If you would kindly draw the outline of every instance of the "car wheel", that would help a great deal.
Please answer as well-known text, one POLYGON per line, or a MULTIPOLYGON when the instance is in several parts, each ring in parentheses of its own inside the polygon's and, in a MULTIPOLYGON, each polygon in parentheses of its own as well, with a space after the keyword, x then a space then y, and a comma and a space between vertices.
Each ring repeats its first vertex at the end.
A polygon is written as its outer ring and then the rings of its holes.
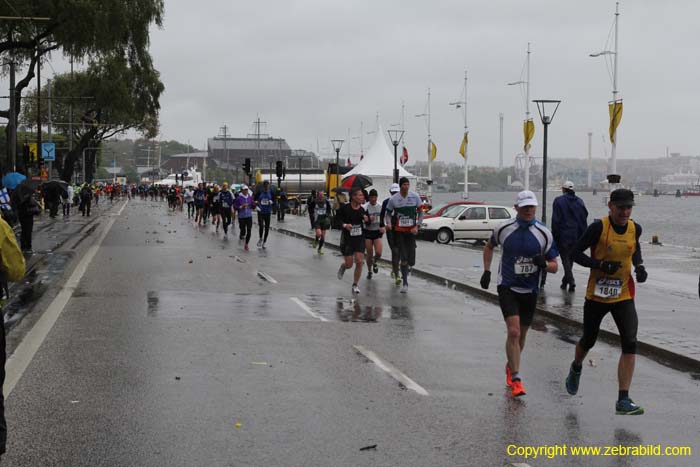
POLYGON ((436 241, 441 244, 448 244, 452 239, 452 232, 447 228, 441 228, 437 233, 436 237, 436 241))

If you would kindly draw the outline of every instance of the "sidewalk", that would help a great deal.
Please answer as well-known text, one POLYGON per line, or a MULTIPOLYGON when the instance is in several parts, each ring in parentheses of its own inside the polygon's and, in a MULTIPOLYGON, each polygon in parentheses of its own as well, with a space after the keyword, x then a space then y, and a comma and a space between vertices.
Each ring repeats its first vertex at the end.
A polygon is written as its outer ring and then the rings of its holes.
MULTIPOLYGON (((638 285, 635 302, 639 318, 638 347, 640 353, 675 366, 699 371, 700 367, 700 303, 697 294, 697 275, 700 270, 700 252, 691 249, 686 250, 642 244, 643 258, 649 277, 646 283, 638 285)), ((490 289, 484 292, 478 284, 482 273, 482 249, 460 242, 443 245, 419 240, 414 272, 433 280, 444 281, 446 286, 459 289, 496 301, 495 272, 490 289)), ((578 287, 573 295, 559 289, 563 272, 560 264, 560 273, 548 275, 547 284, 539 296, 538 313, 557 321, 580 327, 583 319, 583 304, 588 275, 586 269, 575 264, 574 273, 578 287)), ((311 239, 313 235, 309 225, 308 217, 287 216, 284 223, 277 223, 272 227, 279 231, 311 239)), ((611 317, 606 317, 601 328, 601 337, 618 338, 617 329, 611 317)), ((328 245, 338 246, 340 231, 327 231, 326 241, 328 245)), ((386 239, 383 259, 391 259, 386 239)), ((497 265, 501 255, 497 251, 493 263, 497 265)))
MULTIPOLYGON (((70 216, 64 217, 60 211, 56 218, 50 218, 47 210, 35 217, 32 240, 33 254, 25 255, 26 267, 26 274, 22 281, 9 284, 9 297, 2 309, 3 316, 7 332, 20 321, 26 313, 26 309, 31 307, 45 288, 49 287, 55 276, 61 274, 64 268, 66 260, 66 254, 59 255, 55 252, 68 241, 84 237, 92 231, 90 225, 96 222, 114 206, 119 205, 101 202, 96 208, 93 204, 90 217, 84 217, 76 207, 72 208, 70 216)), ((19 242, 20 227, 18 223, 13 229, 19 242)))

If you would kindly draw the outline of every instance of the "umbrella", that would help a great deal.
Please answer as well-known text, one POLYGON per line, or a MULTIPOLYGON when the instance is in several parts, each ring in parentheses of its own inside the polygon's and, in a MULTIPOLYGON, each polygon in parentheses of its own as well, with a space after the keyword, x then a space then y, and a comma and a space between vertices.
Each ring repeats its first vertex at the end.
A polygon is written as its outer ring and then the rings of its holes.
POLYGON ((372 179, 366 175, 359 174, 353 175, 347 178, 342 182, 341 186, 348 189, 357 188, 364 189, 372 185, 373 183, 372 179))
POLYGON ((3 176, 2 181, 3 186, 11 190, 16 188, 21 182, 27 178, 26 176, 20 173, 16 172, 10 172, 3 176))
POLYGON ((65 181, 59 180, 52 181, 46 182, 41 185, 42 193, 46 193, 54 191, 55 192, 59 192, 67 196, 67 189, 68 185, 65 181))

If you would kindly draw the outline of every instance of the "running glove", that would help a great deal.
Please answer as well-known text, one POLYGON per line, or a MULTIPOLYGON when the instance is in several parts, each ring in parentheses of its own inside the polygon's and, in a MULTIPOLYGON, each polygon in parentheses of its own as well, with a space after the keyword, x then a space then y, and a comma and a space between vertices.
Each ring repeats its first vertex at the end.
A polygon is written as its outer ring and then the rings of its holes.
POLYGON ((599 266, 600 269, 607 274, 611 275, 616 273, 621 267, 621 262, 613 261, 602 261, 599 266))
POLYGON ((533 263, 541 269, 546 269, 547 265, 547 261, 545 256, 540 254, 533 257, 533 263))
POLYGON ((648 274, 646 271, 645 267, 643 265, 639 265, 635 268, 635 272, 636 280, 639 283, 643 283, 647 280, 648 274))
POLYGON ((491 272, 489 271, 484 271, 481 278, 480 283, 482 289, 488 289, 490 284, 491 276, 491 272))

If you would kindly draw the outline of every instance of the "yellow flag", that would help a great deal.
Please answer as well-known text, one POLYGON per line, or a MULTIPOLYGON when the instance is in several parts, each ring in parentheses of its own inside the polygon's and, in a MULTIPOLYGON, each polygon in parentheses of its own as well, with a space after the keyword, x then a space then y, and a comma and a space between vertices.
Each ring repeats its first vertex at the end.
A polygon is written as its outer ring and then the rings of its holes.
POLYGON ((465 133, 462 141, 460 146, 459 153, 463 156, 461 157, 466 158, 466 149, 468 142, 468 133, 465 133))
POLYGON ((622 100, 609 103, 609 114, 610 118, 609 131, 610 139, 611 143, 615 144, 615 136, 616 130, 620 123, 622 115, 623 107, 622 100))
POLYGON ((529 144, 534 136, 535 128, 532 118, 528 120, 524 121, 523 127, 524 137, 524 146, 523 148, 526 153, 529 149, 529 144))
POLYGON ((430 153, 430 160, 432 161, 436 159, 437 155, 437 148, 435 144, 436 143, 431 142, 430 153))

